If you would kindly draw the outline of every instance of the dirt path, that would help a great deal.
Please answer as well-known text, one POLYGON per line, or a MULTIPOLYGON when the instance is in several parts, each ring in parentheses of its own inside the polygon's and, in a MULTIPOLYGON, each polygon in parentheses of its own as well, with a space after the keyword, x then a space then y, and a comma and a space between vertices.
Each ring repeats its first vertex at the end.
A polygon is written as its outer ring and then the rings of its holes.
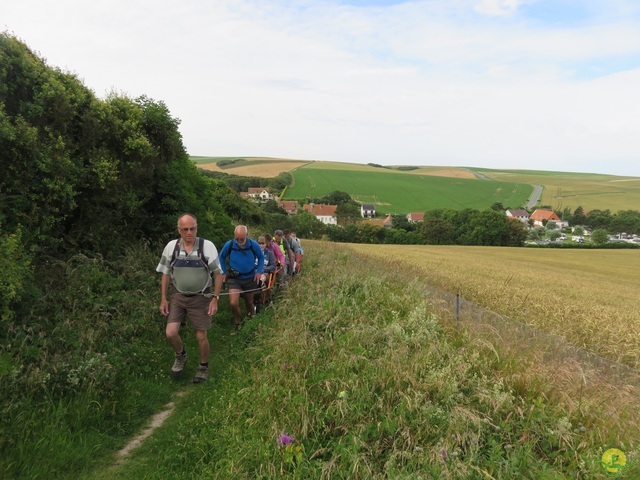
MULTIPOLYGON (((159 427, 166 421, 173 412, 175 408, 175 402, 172 401, 166 404, 163 410, 152 416, 150 425, 137 435, 131 439, 125 447, 116 453, 115 457, 116 457, 112 467, 117 467, 126 462, 130 452, 137 448, 159 427)), ((187 391, 176 392, 176 396, 181 398, 187 391)))

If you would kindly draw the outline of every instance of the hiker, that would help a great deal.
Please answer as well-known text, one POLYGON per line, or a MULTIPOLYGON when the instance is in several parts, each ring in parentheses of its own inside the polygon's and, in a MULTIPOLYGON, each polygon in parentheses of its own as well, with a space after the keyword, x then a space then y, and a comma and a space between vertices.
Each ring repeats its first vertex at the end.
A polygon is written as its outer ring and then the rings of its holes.
POLYGON ((303 256, 303 251, 301 246, 300 241, 297 237, 295 231, 291 231, 289 238, 294 254, 294 264, 295 262, 294 271, 295 275, 300 272, 302 258, 303 256))
POLYGON ((299 245, 297 241, 294 241, 288 229, 285 229, 283 233, 284 233, 284 237, 288 242, 291 249, 291 257, 287 274, 292 277, 296 272, 297 274, 296 265, 297 259, 299 259, 299 245))
POLYGON ((199 383, 205 381, 208 375, 208 361, 210 350, 207 332, 211 327, 212 317, 218 310, 218 300, 222 284, 222 273, 216 248, 212 242, 197 236, 197 219, 193 214, 185 213, 179 216, 177 225, 180 238, 170 241, 165 247, 156 271, 162 273, 160 312, 167 318, 166 337, 175 352, 175 360, 170 373, 174 378, 181 374, 186 364, 187 356, 179 331, 180 327, 184 322, 185 316, 189 317, 190 325, 195 329, 199 352, 200 362, 192 382, 199 383), (170 283, 173 287, 169 302, 167 295, 170 283), (213 294, 211 290, 211 271, 214 275, 213 294))
POLYGON ((263 283, 267 283, 270 274, 276 271, 277 267, 277 261, 273 252, 270 247, 270 245, 267 249, 267 241, 265 235, 261 235, 258 239, 258 243, 263 253, 264 257, 264 267, 262 276, 260 281, 263 283))
POLYGON ((247 313, 250 318, 254 312, 253 296, 255 292, 259 289, 258 285, 264 269, 264 255, 258 243, 247 237, 248 233, 247 227, 241 224, 235 228, 234 239, 226 242, 220 253, 220 264, 222 271, 222 278, 229 288, 229 297, 234 323, 233 335, 238 333, 241 321, 241 311, 239 303, 240 295, 243 294, 245 300, 247 313))
POLYGON ((276 259, 276 265, 284 267, 285 260, 284 255, 275 241, 273 241, 273 237, 267 233, 262 234, 266 240, 266 247, 272 251, 276 259))
POLYGON ((274 233, 274 241, 277 245, 284 257, 285 261, 283 265, 284 268, 278 277, 278 283, 282 285, 286 284, 289 274, 289 266, 294 264, 293 255, 290 244, 288 240, 284 238, 284 232, 281 230, 276 230, 274 233))
POLYGON ((262 291, 257 293, 255 300, 256 305, 266 305, 271 302, 272 288, 271 275, 275 274, 278 267, 278 263, 269 243, 266 238, 268 234, 263 234, 258 239, 258 243, 264 254, 264 269, 260 281, 262 285, 262 291))

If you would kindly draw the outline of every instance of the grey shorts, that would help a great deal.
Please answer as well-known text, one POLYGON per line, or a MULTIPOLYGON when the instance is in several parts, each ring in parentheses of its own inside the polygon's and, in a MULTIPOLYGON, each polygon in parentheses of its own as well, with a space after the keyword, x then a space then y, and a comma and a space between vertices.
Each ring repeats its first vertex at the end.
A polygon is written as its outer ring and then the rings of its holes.
MULTIPOLYGON (((228 285, 229 290, 240 290, 244 292, 250 290, 254 290, 258 288, 258 286, 254 280, 253 276, 250 278, 243 279, 237 278, 231 278, 227 277, 226 281, 227 287, 228 285)), ((255 292, 249 292, 254 294, 255 292)))
POLYGON ((166 323, 182 323, 188 314, 190 325, 196 330, 210 330, 212 322, 212 317, 207 314, 208 309, 211 299, 200 294, 189 296, 174 292, 171 296, 169 310, 169 316, 166 323))

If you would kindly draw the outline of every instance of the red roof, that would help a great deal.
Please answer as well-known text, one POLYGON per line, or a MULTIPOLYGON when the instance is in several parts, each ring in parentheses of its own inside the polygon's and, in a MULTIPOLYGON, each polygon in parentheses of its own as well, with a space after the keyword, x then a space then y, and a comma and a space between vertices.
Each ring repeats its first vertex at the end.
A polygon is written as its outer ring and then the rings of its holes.
POLYGON ((560 219, 553 210, 544 210, 538 209, 533 212, 530 218, 535 221, 537 220, 539 221, 543 220, 554 221, 560 221, 560 219))
POLYGON ((316 216, 326 216, 335 217, 336 213, 337 205, 312 204, 306 204, 302 207, 306 212, 310 213, 316 216))

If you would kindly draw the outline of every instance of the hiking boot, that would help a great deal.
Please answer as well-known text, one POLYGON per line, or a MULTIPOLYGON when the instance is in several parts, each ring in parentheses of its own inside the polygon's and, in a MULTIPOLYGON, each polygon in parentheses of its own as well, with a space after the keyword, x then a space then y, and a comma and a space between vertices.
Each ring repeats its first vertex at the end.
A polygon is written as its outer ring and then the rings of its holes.
POLYGON ((232 332, 231 333, 232 336, 234 336, 238 334, 239 332, 239 325, 234 325, 234 328, 232 332))
POLYGON ((184 354, 178 353, 175 354, 175 360, 173 365, 171 369, 171 375, 175 377, 179 376, 182 372, 186 363, 187 357, 186 351, 184 354))
POLYGON ((199 365, 197 369, 196 373, 192 380, 193 383, 200 383, 204 382, 207 378, 208 374, 208 366, 200 365, 199 365))

